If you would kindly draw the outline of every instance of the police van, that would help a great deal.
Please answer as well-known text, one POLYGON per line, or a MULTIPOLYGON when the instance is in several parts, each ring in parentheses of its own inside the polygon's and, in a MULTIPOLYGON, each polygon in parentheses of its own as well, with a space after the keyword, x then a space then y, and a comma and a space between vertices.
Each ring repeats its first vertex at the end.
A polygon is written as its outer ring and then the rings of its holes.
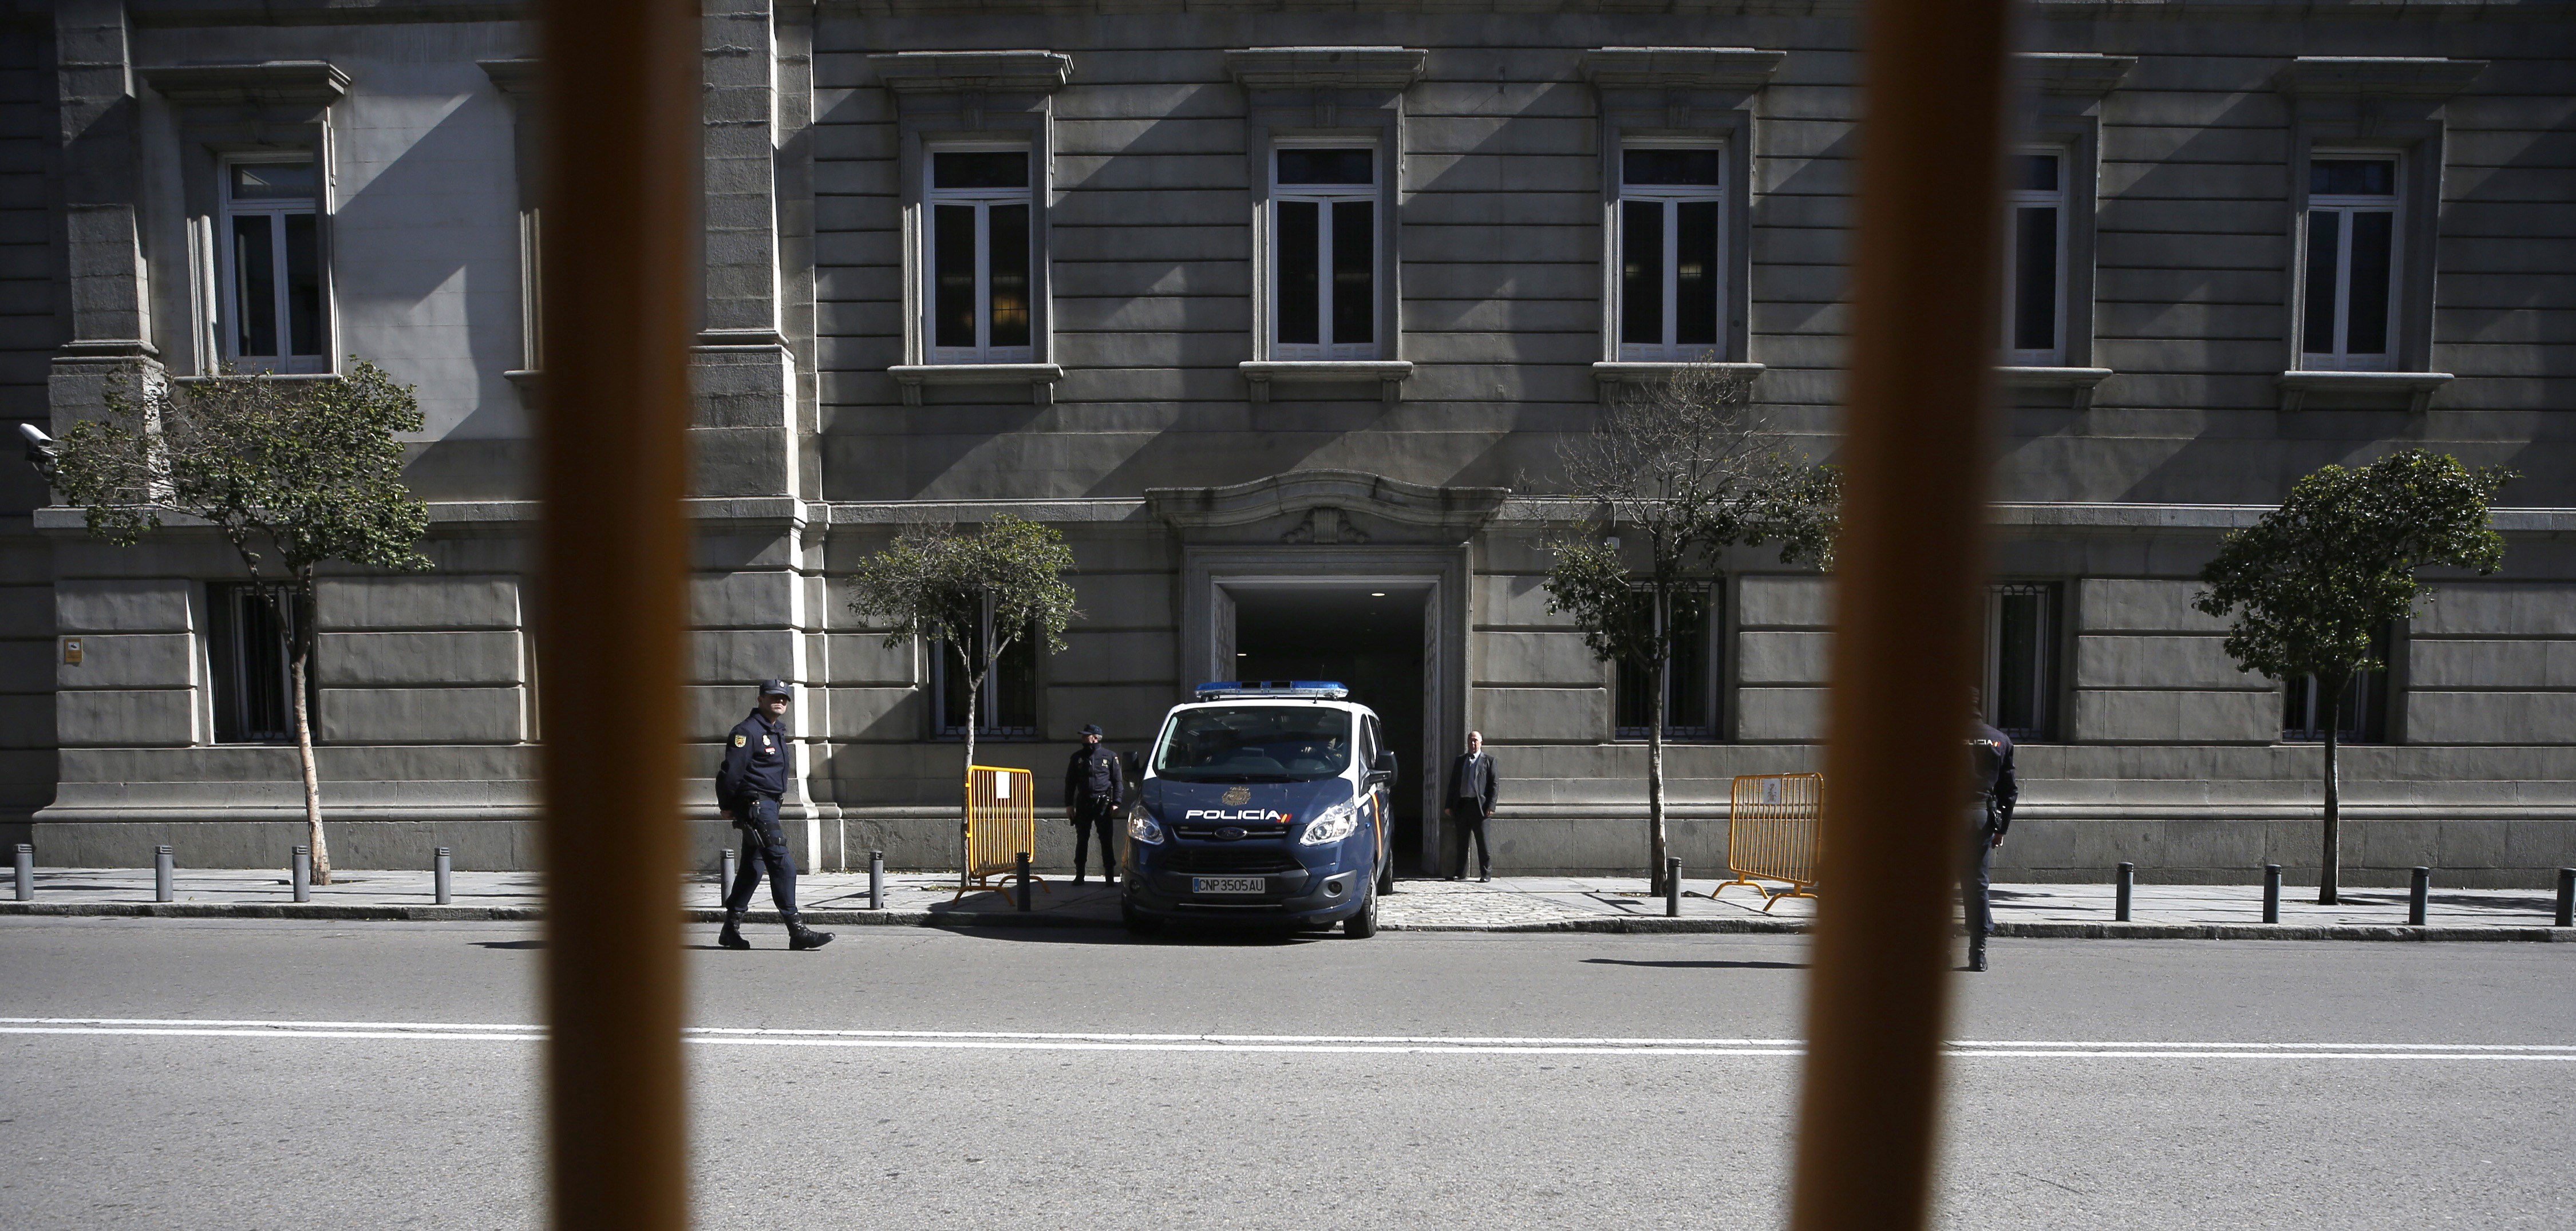
POLYGON ((1248 922, 1287 927, 1341 927, 1354 939, 1376 933, 1379 894, 1392 889, 1390 800, 1397 768, 1377 715, 1333 681, 1213 682, 1195 689, 1195 701, 1172 708, 1143 763, 1139 808, 1128 817, 1122 915, 1131 931, 1146 933, 1171 920, 1248 922))

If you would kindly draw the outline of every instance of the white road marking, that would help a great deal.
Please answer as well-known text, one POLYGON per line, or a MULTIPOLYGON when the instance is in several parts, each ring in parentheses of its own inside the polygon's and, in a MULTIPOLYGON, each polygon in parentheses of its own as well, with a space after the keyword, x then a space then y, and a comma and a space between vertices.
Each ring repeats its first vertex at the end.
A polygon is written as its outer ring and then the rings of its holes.
MULTIPOLYGON (((1703 1057, 1798 1057, 1805 1051, 1797 1039, 1544 1036, 1280 1035, 692 1027, 684 1030, 685 1041, 709 1045, 866 1048, 901 1050, 958 1050, 1521 1055, 1581 1055, 1703 1057)), ((1953 1058, 2217 1059, 2256 1060, 2475 1060, 2576 1061, 2576 1044, 2534 1044, 2069 1040, 1958 1040, 1944 1049, 1953 1058)), ((40 1018, 0 1017, 0 1035, 189 1037, 538 1042, 546 1038, 544 1027, 524 1024, 317 1021, 238 1019, 40 1018)))

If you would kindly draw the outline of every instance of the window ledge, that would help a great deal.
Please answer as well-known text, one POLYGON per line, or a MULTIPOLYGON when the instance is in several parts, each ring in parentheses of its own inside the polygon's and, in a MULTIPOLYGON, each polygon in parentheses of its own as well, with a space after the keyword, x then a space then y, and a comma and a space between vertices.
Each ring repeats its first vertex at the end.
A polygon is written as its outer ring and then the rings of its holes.
POLYGON ((2410 413, 2421 413, 2427 409, 2432 392, 2454 378, 2451 373, 2364 371, 2296 370, 2282 372, 2277 380, 2281 395, 2280 409, 2285 412, 2300 410, 2311 393, 2406 396, 2410 413))
POLYGON ((1602 361, 1591 364, 1591 369, 1603 405, 1610 405, 1620 386, 1661 382, 1678 370, 1691 367, 1704 367, 1751 382, 1766 370, 1766 365, 1750 362, 1696 363, 1677 361, 1602 361))
POLYGON ((1381 400, 1390 403, 1400 399, 1402 383, 1412 375, 1414 364, 1400 360, 1305 360, 1301 361, 1246 361, 1238 364, 1238 369, 1250 386, 1251 399, 1256 402, 1269 400, 1271 383, 1351 383, 1375 381, 1379 384, 1381 400))
POLYGON ((913 364, 892 366, 888 370, 900 387, 903 405, 921 405, 923 386, 979 386, 1025 384, 1031 388, 1033 404, 1046 405, 1053 401, 1053 386, 1063 378, 1062 366, 1050 363, 997 363, 993 364, 913 364))
POLYGON ((226 380, 263 379, 283 384, 313 384, 339 381, 344 377, 334 372, 302 373, 286 373, 255 371, 240 371, 226 375, 205 374, 171 377, 171 382, 186 388, 226 380))
POLYGON ((1995 369, 2004 388, 2015 390, 2067 390, 2070 394, 2070 408, 2078 412, 2088 410, 2095 387, 2115 373, 2107 368, 2043 365, 2005 365, 1995 369))

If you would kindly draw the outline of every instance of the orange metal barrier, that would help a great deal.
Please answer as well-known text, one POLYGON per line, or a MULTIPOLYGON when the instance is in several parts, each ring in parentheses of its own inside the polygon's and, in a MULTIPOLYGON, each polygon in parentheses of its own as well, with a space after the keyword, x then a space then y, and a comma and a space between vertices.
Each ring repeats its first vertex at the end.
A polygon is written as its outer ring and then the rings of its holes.
POLYGON ((1728 868, 1737 878, 1714 887, 1709 894, 1712 900, 1727 886, 1746 885, 1764 894, 1766 913, 1783 897, 1815 898, 1822 824, 1823 775, 1807 774, 1738 776, 1733 781, 1729 814, 1728 868), (1775 891, 1760 881, 1786 882, 1789 887, 1775 891))
MULTIPOLYGON (((1027 852, 1034 861, 1035 843, 1034 777, 1031 770, 973 765, 969 772, 965 813, 961 836, 961 877, 953 901, 973 891, 1005 891, 1017 869, 1017 856, 1027 852)), ((1042 886, 1042 878, 1031 879, 1042 886)))

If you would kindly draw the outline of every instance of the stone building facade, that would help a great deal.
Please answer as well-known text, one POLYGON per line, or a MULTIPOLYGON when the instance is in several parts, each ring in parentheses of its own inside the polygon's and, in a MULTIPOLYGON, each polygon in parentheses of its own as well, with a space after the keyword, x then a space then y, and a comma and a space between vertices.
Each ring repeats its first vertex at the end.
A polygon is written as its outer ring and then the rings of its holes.
MULTIPOLYGON (((1642 698, 1544 603, 1545 544, 1580 511, 1552 495, 1558 445, 1623 390, 1689 360, 1736 364, 1773 420, 1823 458, 1834 451, 1857 97, 1856 6, 1837 0, 1621 6, 709 3, 705 36, 705 318, 697 370, 694 721, 701 770, 764 676, 796 682, 799 750, 789 829, 814 865, 882 847, 898 867, 944 860, 962 700, 932 647, 888 644, 849 613, 848 574, 904 524, 1025 515, 1066 532, 1083 610, 1062 653, 1012 664, 987 707, 988 760, 1050 771, 1085 721, 1132 750, 1193 682, 1239 676, 1345 678, 1399 733, 1415 857, 1441 846, 1428 780, 1472 726, 1485 732, 1507 780, 1495 832, 1505 869, 1624 869, 1644 862, 1642 698)), ((2124 858, 2166 879, 2234 879, 2264 860, 2313 867, 2320 723, 2304 692, 2234 670, 2190 596, 2211 547, 2314 468, 2418 443, 2520 471, 2496 517, 2511 546, 2501 574, 2454 581, 2391 641, 2392 669, 2343 723, 2354 880, 2434 864, 2448 883, 2533 884, 2576 849, 2576 11, 2567 3, 2033 2, 2016 68, 2015 165, 1987 706, 2024 739, 2025 804, 2006 874, 2093 877, 2124 858)), ((0 38, 0 416, 59 427, 99 410, 107 383, 243 363, 319 380, 361 355, 417 386, 427 420, 409 475, 434 512, 427 575, 330 577, 318 602, 320 766, 342 864, 411 866, 446 844, 465 868, 529 864, 539 665, 527 634, 528 438, 545 367, 529 326, 543 225, 530 178, 543 93, 518 5, 457 0, 20 0, 0 38)), ((110 549, 12 462, 0 498, 0 840, 32 840, 47 864, 134 864, 168 841, 193 865, 281 863, 299 805, 266 626, 238 606, 223 545, 182 531, 110 549)), ((1718 866, 1730 777, 1817 765, 1832 582, 1746 550, 1710 579, 1693 663, 1675 687, 1678 854, 1718 866)), ((723 833, 708 804, 696 812, 708 860, 723 833)))

